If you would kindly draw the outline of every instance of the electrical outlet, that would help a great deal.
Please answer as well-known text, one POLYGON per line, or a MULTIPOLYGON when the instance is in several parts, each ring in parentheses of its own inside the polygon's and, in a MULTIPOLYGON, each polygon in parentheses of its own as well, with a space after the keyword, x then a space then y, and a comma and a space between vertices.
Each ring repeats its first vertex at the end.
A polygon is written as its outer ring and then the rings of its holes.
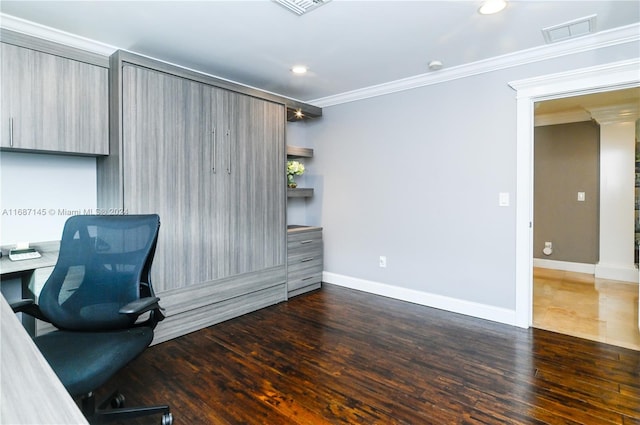
POLYGON ((384 268, 386 268, 387 264, 387 260, 386 256, 380 256, 379 259, 379 267, 384 268))

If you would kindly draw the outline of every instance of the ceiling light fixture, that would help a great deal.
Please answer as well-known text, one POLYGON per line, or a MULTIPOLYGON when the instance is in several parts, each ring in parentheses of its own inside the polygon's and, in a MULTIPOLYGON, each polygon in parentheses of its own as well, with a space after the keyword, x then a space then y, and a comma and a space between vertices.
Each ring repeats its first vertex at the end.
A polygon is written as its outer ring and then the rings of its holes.
POLYGON ((307 73, 308 69, 306 66, 300 65, 296 65, 291 68, 291 70, 294 74, 298 74, 301 75, 307 73))
POLYGON ((481 6, 478 11, 480 14, 487 15, 494 14, 499 12, 503 10, 507 5, 507 0, 485 0, 481 6))
POLYGON ((304 114, 301 109, 297 109, 295 113, 295 117, 298 119, 302 119, 304 118, 304 114))

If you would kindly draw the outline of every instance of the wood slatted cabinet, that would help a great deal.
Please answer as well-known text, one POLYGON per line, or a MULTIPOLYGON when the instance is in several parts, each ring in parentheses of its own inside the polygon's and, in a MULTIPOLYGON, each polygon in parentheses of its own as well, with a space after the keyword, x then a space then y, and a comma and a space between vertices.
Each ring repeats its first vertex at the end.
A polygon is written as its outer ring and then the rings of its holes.
POLYGON ((323 252, 322 227, 292 225, 288 227, 287 260, 287 284, 288 296, 292 297, 321 287, 323 264, 323 252))
POLYGON ((0 46, 2 99, 0 125, 1 130, 0 147, 5 150, 38 151, 75 154, 108 155, 108 68, 101 66, 3 42, 0 46))
POLYGON ((284 104, 217 86, 216 79, 125 52, 118 52, 112 58, 112 103, 111 156, 98 160, 98 207, 128 213, 158 213, 162 222, 152 272, 153 284, 168 317, 158 326, 155 341, 160 342, 281 301, 286 300, 286 177, 283 172, 285 159, 284 128, 286 120, 284 104))

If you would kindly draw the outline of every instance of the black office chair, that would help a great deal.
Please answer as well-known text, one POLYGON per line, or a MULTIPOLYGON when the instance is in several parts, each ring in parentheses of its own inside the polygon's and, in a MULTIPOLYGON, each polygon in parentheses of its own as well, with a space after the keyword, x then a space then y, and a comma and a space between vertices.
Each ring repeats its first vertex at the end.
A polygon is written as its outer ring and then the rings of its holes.
POLYGON ((50 333, 35 337, 34 341, 73 398, 81 397, 81 408, 90 423, 99 423, 153 414, 163 414, 161 425, 171 425, 173 420, 169 406, 123 408, 124 396, 116 391, 96 408, 94 391, 103 385, 117 372, 143 352, 152 342, 155 325, 164 318, 151 284, 150 273, 156 246, 160 222, 158 215, 141 215, 97 216, 81 215, 68 218, 63 231, 58 260, 51 275, 42 288, 37 305, 30 299, 11 304, 15 312, 23 312, 51 323, 59 329, 50 333))

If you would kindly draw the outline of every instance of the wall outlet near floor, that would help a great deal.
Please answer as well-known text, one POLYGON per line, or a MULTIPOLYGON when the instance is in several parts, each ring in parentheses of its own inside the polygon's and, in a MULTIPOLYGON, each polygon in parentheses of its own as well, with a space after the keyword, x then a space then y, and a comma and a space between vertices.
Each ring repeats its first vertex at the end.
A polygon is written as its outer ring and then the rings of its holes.
POLYGON ((386 268, 387 264, 387 260, 386 256, 380 256, 379 259, 379 267, 384 268, 386 268))

